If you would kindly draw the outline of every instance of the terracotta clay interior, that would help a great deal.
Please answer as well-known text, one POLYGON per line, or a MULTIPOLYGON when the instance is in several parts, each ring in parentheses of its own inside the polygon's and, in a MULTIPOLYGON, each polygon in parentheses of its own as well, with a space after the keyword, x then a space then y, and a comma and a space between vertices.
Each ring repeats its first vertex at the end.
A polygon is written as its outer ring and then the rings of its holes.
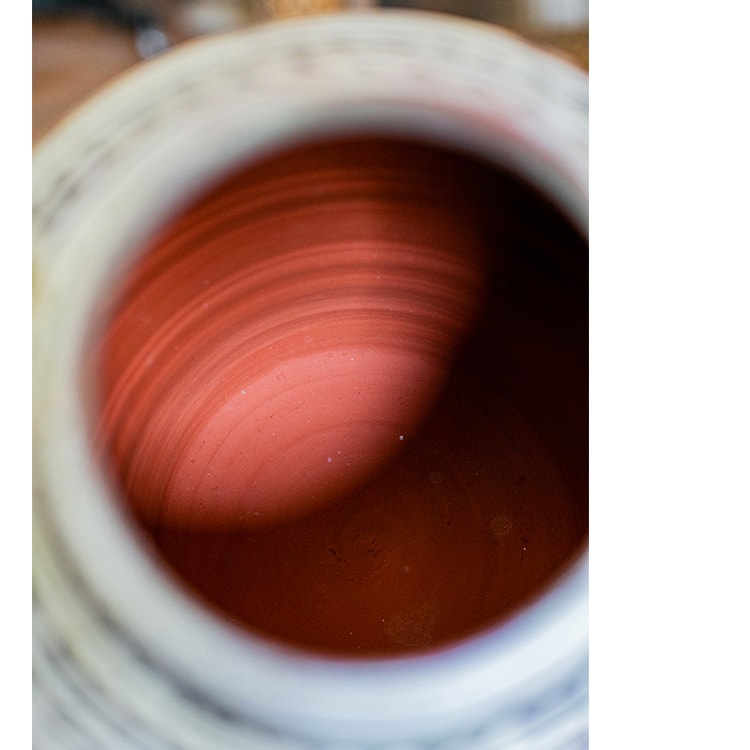
POLYGON ((457 153, 407 141, 362 137, 301 145, 239 170, 166 226, 123 279, 121 293, 96 350, 101 393, 95 440, 112 472, 114 484, 166 568, 205 604, 240 627, 304 649, 346 656, 390 656, 443 646, 497 624, 540 593, 585 548, 588 526, 587 473, 587 244, 559 212, 516 177, 457 153))

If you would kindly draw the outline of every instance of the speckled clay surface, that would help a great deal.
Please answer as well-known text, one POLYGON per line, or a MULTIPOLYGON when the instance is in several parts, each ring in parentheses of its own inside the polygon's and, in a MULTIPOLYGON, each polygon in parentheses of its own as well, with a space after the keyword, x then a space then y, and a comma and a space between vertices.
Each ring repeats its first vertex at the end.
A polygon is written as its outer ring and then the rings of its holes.
POLYGON ((509 177, 454 154, 403 141, 363 139, 332 141, 295 149, 236 174, 165 229, 129 278, 100 353, 104 387, 99 438, 113 456, 116 475, 129 503, 173 569, 208 601, 236 622, 314 649, 377 654, 433 647, 499 620, 543 585, 581 543, 586 531, 586 358, 585 247, 581 238, 539 197, 509 177))

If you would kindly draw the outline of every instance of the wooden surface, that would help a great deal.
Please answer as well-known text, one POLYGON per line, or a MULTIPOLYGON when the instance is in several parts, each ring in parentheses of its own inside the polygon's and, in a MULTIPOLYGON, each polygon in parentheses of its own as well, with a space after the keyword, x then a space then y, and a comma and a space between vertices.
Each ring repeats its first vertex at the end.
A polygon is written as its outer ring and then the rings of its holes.
POLYGON ((32 69, 33 101, 32 125, 34 143, 42 136, 74 106, 88 97, 99 87, 122 71, 139 62, 133 37, 116 27, 82 19, 61 21, 35 21, 33 27, 33 65, 32 69))

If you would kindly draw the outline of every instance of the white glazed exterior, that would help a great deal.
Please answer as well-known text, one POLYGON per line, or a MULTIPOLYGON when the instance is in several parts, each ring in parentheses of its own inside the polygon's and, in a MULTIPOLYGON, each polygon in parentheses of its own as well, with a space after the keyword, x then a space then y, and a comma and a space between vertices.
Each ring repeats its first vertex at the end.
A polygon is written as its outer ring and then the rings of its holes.
POLYGON ((35 746, 40 748, 301 749, 573 748, 587 746, 588 646, 587 555, 583 555, 542 599, 499 629, 433 655, 375 662, 320 660, 256 640, 213 616, 179 590, 143 549, 109 494, 89 451, 85 431, 85 345, 109 284, 151 231, 231 165, 316 134, 363 131, 414 136, 458 147, 519 171, 564 208, 585 234, 587 227, 587 75, 529 47, 504 32, 479 24, 419 12, 350 13, 272 24, 188 45, 127 75, 82 108, 36 149, 34 164, 35 246, 34 390, 35 746))

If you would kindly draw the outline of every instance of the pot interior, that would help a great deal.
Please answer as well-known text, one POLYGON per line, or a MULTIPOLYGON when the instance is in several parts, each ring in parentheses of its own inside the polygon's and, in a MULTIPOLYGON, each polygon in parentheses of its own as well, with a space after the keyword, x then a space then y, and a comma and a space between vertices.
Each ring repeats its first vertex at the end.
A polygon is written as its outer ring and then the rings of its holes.
POLYGON ((390 656, 442 647, 498 624, 544 591, 586 546, 588 527, 588 260, 586 239, 548 200, 519 177, 465 154, 404 139, 359 136, 304 143, 240 168, 163 226, 111 293, 112 309, 92 346, 98 391, 91 438, 118 496, 155 556, 180 585, 221 616, 257 634, 314 652, 350 656, 390 656))

